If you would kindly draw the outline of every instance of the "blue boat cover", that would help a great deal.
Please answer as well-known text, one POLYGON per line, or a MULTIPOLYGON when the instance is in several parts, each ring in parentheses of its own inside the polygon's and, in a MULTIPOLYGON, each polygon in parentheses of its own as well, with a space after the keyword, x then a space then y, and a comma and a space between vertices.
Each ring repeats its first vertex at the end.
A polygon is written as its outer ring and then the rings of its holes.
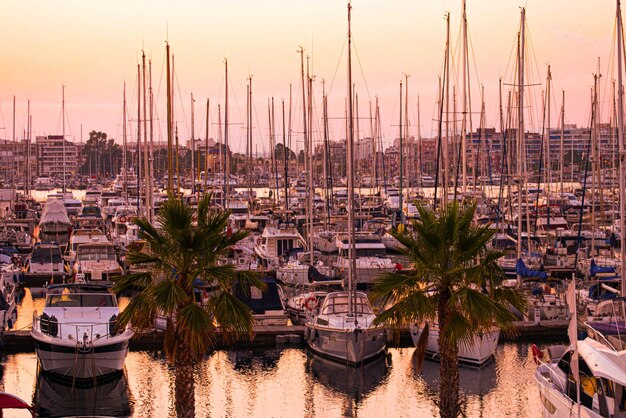
POLYGON ((247 295, 237 281, 233 287, 233 294, 248 306, 256 314, 264 314, 266 310, 282 310, 284 309, 280 299, 277 283, 273 277, 265 277, 261 279, 266 285, 265 291, 261 293, 261 298, 253 299, 250 290, 247 295))
POLYGON ((516 267, 516 273, 525 278, 537 278, 541 280, 546 280, 548 276, 545 271, 536 270, 532 270, 527 267, 521 258, 517 260, 516 267))
POLYGON ((599 273, 615 273, 615 268, 610 266, 597 266, 594 259, 591 260, 590 269, 590 276, 594 276, 599 273))

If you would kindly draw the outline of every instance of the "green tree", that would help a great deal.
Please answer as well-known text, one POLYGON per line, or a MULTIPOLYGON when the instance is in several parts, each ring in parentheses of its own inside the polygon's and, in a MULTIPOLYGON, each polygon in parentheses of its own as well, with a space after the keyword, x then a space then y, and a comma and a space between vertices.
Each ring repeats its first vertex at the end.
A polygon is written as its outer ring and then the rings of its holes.
MULTIPOLYGON (((438 211, 418 205, 419 219, 413 222, 413 231, 393 232, 393 236, 406 247, 405 254, 413 266, 407 274, 391 273, 382 276, 373 287, 372 298, 389 307, 376 319, 379 323, 386 322, 393 326, 406 325, 417 322, 437 322, 439 327, 440 381, 439 403, 440 415, 447 418, 460 416, 461 408, 459 393, 458 344, 468 343, 473 334, 491 329, 495 325, 504 331, 511 331, 515 317, 508 309, 509 304, 523 311, 526 304, 525 298, 515 290, 500 287, 504 273, 496 263, 505 253, 485 248, 495 232, 484 226, 478 226, 473 221, 476 203, 461 205, 455 201, 448 204, 438 211)), ((422 338, 421 343, 425 343, 427 338, 422 338)))
POLYGON ((159 212, 155 227, 145 218, 136 219, 134 223, 141 228, 140 237, 146 241, 145 250, 141 251, 131 249, 127 254, 127 261, 141 272, 124 275, 115 279, 116 292, 131 288, 140 290, 120 315, 119 326, 123 327, 130 322, 135 329, 151 329, 158 314, 166 318, 164 351, 175 372, 175 409, 178 417, 194 417, 195 410, 193 366, 207 351, 215 346, 217 328, 229 340, 246 336, 252 337, 253 327, 252 311, 231 292, 233 285, 238 281, 242 289, 249 289, 251 285, 264 290, 265 284, 252 273, 235 271, 234 265, 218 263, 220 259, 230 247, 246 236, 246 232, 227 233, 229 212, 209 208, 210 194, 199 201, 197 212, 183 201, 170 195, 159 212), (208 286, 217 286, 218 290, 210 295, 207 302, 197 303, 195 295, 199 282, 208 286))
MULTIPOLYGON (((114 139, 108 139, 106 133, 94 130, 89 133, 89 138, 82 148, 82 153, 84 162, 79 171, 83 174, 98 175, 111 175, 115 174, 119 171, 122 158, 122 149, 115 143, 114 139)), ((128 158, 129 164, 132 160, 129 154, 128 158)))

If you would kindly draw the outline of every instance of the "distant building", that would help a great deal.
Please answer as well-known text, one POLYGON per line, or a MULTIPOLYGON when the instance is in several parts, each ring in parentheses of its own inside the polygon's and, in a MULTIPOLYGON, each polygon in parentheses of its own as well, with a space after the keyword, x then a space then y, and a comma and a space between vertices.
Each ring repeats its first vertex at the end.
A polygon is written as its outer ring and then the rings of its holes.
POLYGON ((0 140, 0 178, 7 182, 19 181, 26 179, 27 174, 31 180, 37 175, 37 155, 35 143, 30 143, 30 154, 28 151, 28 140, 18 140, 14 142, 11 140, 0 140))
POLYGON ((76 174, 78 170, 80 162, 79 153, 79 147, 74 143, 64 139, 62 135, 50 135, 46 136, 36 136, 37 158, 37 173, 41 176, 62 177, 63 175, 72 176, 76 174))

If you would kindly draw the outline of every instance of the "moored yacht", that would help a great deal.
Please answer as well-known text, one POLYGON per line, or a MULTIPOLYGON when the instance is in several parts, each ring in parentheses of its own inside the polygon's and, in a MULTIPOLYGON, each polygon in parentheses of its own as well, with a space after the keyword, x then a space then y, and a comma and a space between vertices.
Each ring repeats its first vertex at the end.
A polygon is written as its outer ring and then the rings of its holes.
MULTIPOLYGON (((369 233, 360 233, 355 235, 356 263, 356 268, 355 275, 357 284, 366 284, 373 283, 379 275, 394 271, 396 264, 387 256, 385 246, 379 236, 369 233)), ((349 242, 347 234, 337 234, 337 246, 339 254, 333 266, 338 270, 347 271, 349 262, 348 252, 349 242)))
POLYGON ((117 330, 116 323, 119 313, 116 297, 108 286, 96 285, 72 284, 70 285, 55 285, 47 288, 46 303, 41 316, 34 311, 31 335, 34 340, 39 363, 43 371, 80 379, 92 379, 123 370, 123 365, 128 349, 129 341, 134 332, 128 327, 123 330, 117 330))
MULTIPOLYGON (((458 359, 460 363, 481 367, 493 359, 497 348, 500 332, 498 328, 494 326, 490 331, 473 334, 468 342, 458 344, 458 359)), ((437 323, 429 324, 428 339, 426 345, 426 353, 434 359, 438 358, 439 348, 439 327, 437 323)), ((413 343, 417 346, 424 329, 423 325, 414 324, 409 327, 410 333, 413 343)))
POLYGON ((356 365, 371 359, 382 353, 386 345, 386 336, 385 329, 381 326, 374 325, 375 315, 367 297, 364 292, 355 292, 342 291, 329 293, 323 300, 319 313, 306 322, 305 337, 310 348, 318 354, 351 364, 356 365))

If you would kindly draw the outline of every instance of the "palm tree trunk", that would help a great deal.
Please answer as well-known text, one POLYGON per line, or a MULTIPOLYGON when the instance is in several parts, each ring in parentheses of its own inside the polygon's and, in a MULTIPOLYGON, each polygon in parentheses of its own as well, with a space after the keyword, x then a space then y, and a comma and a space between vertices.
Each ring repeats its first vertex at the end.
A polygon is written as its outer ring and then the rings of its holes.
POLYGON ((193 372, 193 358, 189 349, 180 338, 177 346, 175 362, 175 406, 177 418, 193 418, 195 414, 194 377, 193 372))
POLYGON ((460 415, 459 388, 458 351, 456 344, 451 344, 445 335, 449 320, 446 308, 449 298, 449 294, 444 293, 440 299, 438 304, 439 338, 440 368, 440 391, 439 400, 440 416, 443 418, 455 418, 460 415))

